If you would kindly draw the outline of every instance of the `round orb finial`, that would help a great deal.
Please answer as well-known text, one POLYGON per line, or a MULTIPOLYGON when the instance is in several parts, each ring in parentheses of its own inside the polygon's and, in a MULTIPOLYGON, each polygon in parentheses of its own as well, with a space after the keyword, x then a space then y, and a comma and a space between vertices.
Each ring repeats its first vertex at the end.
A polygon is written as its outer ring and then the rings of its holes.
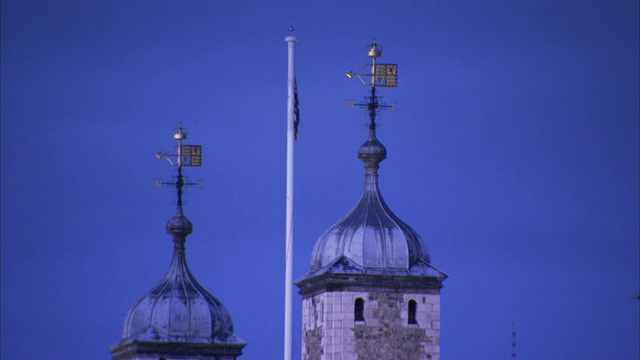
POLYGON ((166 226, 167 233, 168 233, 174 236, 186 236, 192 233, 193 228, 192 224, 188 219, 183 213, 181 207, 174 217, 169 220, 166 226))
POLYGON ((367 56, 374 59, 380 57, 382 52, 382 46, 376 44, 376 40, 374 37, 373 42, 373 43, 369 45, 369 50, 368 48, 367 56))
POLYGON ((179 126, 176 132, 173 136, 175 140, 181 141, 187 139, 187 133, 185 132, 181 122, 180 121, 179 126))
POLYGON ((380 162, 386 158, 387 151, 383 144, 380 143, 375 136, 371 136, 360 148, 358 152, 358 158, 363 161, 367 165, 372 165, 377 166, 380 162))
POLYGON ((177 140, 185 140, 187 138, 187 134, 181 130, 180 130, 174 134, 174 139, 177 140))

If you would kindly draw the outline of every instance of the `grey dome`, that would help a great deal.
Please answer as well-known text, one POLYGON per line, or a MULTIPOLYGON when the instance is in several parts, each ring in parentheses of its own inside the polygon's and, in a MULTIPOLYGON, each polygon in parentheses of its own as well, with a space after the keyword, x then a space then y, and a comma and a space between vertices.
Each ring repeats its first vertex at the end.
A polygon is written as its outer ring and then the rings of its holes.
POLYGON ((386 148, 375 138, 375 133, 372 129, 369 139, 359 148, 358 156, 366 164, 365 185, 363 193, 356 205, 348 214, 324 233, 317 241, 314 247, 311 260, 311 273, 320 272, 328 267, 335 266, 330 272, 352 272, 354 267, 363 272, 411 272, 413 267, 428 268, 430 257, 426 246, 417 233, 393 213, 384 201, 379 191, 377 170, 380 162, 386 158, 386 148), (349 270, 344 267, 345 261, 339 260, 347 260, 349 270))
POLYGON ((167 272, 160 282, 146 294, 139 299, 129 311, 125 321, 121 344, 136 341, 173 342, 243 344, 245 343, 233 334, 233 323, 230 315, 222 303, 199 284, 188 268, 185 256, 185 247, 186 237, 192 230, 192 223, 183 215, 181 205, 177 213, 167 224, 167 230, 174 238, 174 252, 172 261, 167 272))

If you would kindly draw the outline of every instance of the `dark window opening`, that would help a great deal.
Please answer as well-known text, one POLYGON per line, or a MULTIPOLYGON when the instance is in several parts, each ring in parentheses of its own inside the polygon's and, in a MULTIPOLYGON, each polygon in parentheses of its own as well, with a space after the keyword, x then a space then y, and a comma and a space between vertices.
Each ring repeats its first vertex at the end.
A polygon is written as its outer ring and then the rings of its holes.
POLYGON ((417 324, 416 317, 417 304, 415 300, 410 300, 408 304, 408 324, 417 324))
POLYGON ((355 321, 364 321, 364 301, 362 298, 358 298, 355 300, 354 309, 354 315, 355 321))

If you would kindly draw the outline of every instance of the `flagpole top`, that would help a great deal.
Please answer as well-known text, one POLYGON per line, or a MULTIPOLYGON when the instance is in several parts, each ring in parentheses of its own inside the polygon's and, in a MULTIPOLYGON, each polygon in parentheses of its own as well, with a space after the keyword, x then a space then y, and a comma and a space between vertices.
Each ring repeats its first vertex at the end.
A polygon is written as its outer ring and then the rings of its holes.
POLYGON ((295 43, 297 42, 297 38, 294 35, 294 30, 295 30, 293 26, 292 25, 289 29, 289 37, 288 35, 285 39, 286 42, 295 43))

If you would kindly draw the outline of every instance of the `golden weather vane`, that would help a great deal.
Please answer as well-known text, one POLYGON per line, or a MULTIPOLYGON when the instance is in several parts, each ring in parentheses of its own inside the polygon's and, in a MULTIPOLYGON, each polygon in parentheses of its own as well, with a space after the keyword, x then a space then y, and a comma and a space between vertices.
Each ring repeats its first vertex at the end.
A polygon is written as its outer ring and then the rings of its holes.
POLYGON ((373 87, 397 87, 397 71, 398 67, 397 64, 378 64, 376 59, 382 56, 382 46, 377 43, 374 37, 373 43, 369 45, 367 52, 367 56, 371 58, 372 64, 365 64, 361 69, 356 72, 352 70, 344 74, 349 78, 357 78, 365 85, 373 87), (366 73, 365 70, 370 67, 371 69, 370 73, 366 73), (367 76, 371 80, 366 81, 367 76))
POLYGON ((351 79, 355 77, 361 81, 364 85, 371 87, 371 94, 367 98, 367 103, 357 103, 354 101, 349 101, 347 106, 352 107, 357 106, 366 109, 369 113, 370 123, 369 127, 371 131, 375 130, 375 121, 378 109, 383 110, 388 109, 395 110, 396 102, 389 105, 382 103, 376 93, 376 87, 397 87, 397 64, 378 64, 377 60, 382 54, 382 46, 377 44, 375 37, 372 43, 368 46, 367 55, 371 60, 371 64, 365 64, 361 69, 356 72, 352 71, 347 72, 346 76, 351 79), (370 67, 370 73, 365 72, 370 67))
POLYGON ((184 145, 182 142, 187 139, 186 129, 182 128, 182 123, 179 123, 179 127, 175 131, 173 136, 174 140, 178 141, 178 145, 174 147, 167 153, 159 152, 154 155, 160 159, 164 158, 172 165, 178 167, 178 174, 175 181, 156 180, 156 186, 174 186, 178 196, 178 205, 182 207, 182 201, 183 187, 188 186, 196 186, 201 187, 203 181, 190 182, 184 178, 182 171, 182 167, 198 167, 202 166, 202 145, 184 145), (175 148, 177 153, 171 153, 175 148))

